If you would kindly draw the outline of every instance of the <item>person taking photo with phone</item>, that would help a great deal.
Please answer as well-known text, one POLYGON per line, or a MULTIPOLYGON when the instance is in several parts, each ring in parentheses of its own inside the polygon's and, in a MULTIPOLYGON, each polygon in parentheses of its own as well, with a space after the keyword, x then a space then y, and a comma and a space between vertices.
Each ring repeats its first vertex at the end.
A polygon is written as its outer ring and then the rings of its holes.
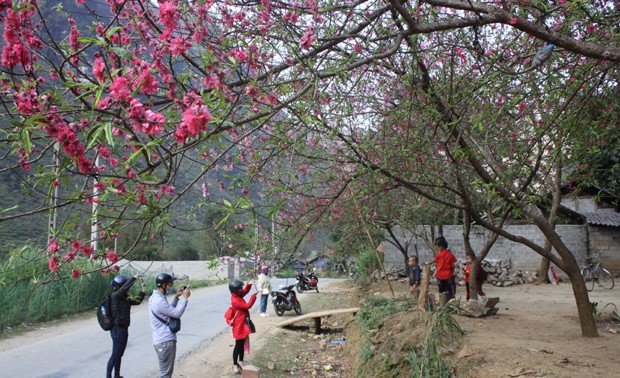
POLYGON ((189 287, 185 286, 178 290, 169 304, 166 294, 172 294, 174 291, 173 284, 177 278, 167 273, 161 273, 156 278, 156 288, 151 296, 149 300, 150 320, 152 331, 153 343, 159 363, 160 374, 159 378, 168 378, 172 377, 176 352, 177 334, 172 331, 168 325, 170 318, 181 318, 186 309, 191 292, 189 287))

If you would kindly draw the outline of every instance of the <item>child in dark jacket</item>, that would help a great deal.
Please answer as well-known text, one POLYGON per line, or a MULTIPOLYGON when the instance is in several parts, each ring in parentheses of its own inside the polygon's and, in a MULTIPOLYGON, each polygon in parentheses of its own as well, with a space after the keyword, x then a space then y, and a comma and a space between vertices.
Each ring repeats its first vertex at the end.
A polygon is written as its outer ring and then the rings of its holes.
POLYGON ((413 298, 417 299, 418 297, 420 281, 421 281, 421 270, 418 264, 418 260, 417 256, 411 256, 408 261, 409 267, 408 275, 409 277, 410 292, 413 298))

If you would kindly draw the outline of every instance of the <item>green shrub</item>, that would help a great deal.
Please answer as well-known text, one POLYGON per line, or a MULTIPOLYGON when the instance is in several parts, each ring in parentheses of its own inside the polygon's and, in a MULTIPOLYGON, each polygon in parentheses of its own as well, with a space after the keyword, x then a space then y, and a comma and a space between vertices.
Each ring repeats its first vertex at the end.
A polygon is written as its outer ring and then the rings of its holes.
MULTIPOLYGON (((78 314, 87 311, 94 311, 97 305, 110 291, 110 282, 112 275, 105 276, 100 273, 92 273, 75 279, 57 277, 50 273, 47 264, 47 252, 37 247, 26 246, 12 251, 5 256, 0 263, 0 289, 2 293, 0 297, 0 305, 3 310, 0 314, 0 333, 8 328, 23 324, 29 324, 58 319, 66 315, 78 314)), ((75 267, 83 271, 95 268, 87 261, 74 260, 75 267)))
POLYGON ((380 263, 377 258, 376 254, 370 250, 363 250, 357 257, 354 263, 354 278, 357 285, 363 288, 367 287, 370 283, 370 277, 374 271, 380 268, 380 263))
MULTIPOLYGON (((0 314, 0 335, 10 327, 14 327, 23 324, 30 324, 59 319, 63 316, 91 312, 94 317, 96 307, 111 291, 110 283, 114 274, 91 273, 83 275, 76 279, 70 278, 60 278, 50 273, 47 264, 47 252, 37 247, 26 246, 9 252, 0 261, 0 305, 3 310, 0 314)), ((76 268, 84 272, 97 269, 90 261, 77 259, 73 261, 76 268)), ((213 282, 203 280, 192 280, 182 284, 190 284, 193 289, 222 283, 228 280, 213 282)), ((145 280, 147 297, 155 287, 155 275, 146 275, 145 280)), ((121 273, 131 276, 140 273, 129 267, 121 273)), ((137 295, 140 286, 137 282, 129 293, 137 295)))

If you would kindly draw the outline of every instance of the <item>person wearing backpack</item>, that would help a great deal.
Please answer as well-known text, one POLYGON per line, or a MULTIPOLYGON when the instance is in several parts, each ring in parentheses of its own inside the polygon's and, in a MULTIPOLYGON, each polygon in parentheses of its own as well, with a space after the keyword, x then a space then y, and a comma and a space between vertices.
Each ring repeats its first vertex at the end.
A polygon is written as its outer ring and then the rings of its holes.
POLYGON ((106 374, 106 378, 111 378, 114 371, 114 378, 122 378, 120 374, 121 362, 128 340, 128 329, 130 325, 130 312, 131 306, 140 304, 144 300, 146 285, 142 283, 140 292, 137 298, 133 298, 129 297, 128 293, 134 282, 142 277, 138 274, 131 278, 123 274, 119 274, 112 280, 111 284, 113 291, 110 295, 110 310, 113 320, 113 324, 110 333, 112 340, 112 352, 107 364, 106 374))
POLYGON ((149 300, 150 321, 152 330, 153 343, 159 363, 160 374, 159 378, 171 378, 174 368, 174 362, 176 355, 176 347, 177 337, 176 333, 171 330, 168 324, 171 318, 181 318, 186 309, 191 292, 188 286, 181 287, 174 295, 173 298, 169 304, 166 294, 172 294, 174 291, 173 285, 176 277, 164 272, 159 274, 156 278, 156 288, 151 296, 149 300))
POLYGON ((253 292, 247 303, 243 297, 248 294, 255 281, 249 280, 244 288, 243 281, 235 279, 229 283, 229 290, 231 294, 231 305, 234 315, 231 323, 233 336, 235 340, 235 344, 233 350, 233 372, 239 375, 243 366, 244 352, 249 350, 249 335, 253 332, 245 319, 249 319, 249 310, 256 302, 258 291, 253 292))

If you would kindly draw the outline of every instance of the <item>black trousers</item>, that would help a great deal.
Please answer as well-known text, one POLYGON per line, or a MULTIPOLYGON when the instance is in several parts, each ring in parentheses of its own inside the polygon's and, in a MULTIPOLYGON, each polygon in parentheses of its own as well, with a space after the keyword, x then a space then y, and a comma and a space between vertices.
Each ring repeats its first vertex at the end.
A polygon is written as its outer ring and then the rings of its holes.
POLYGON ((243 362, 244 356, 244 346, 245 340, 243 339, 241 340, 237 340, 235 341, 235 345, 233 351, 233 363, 234 365, 238 365, 238 361, 239 361, 243 362))
POLYGON ((438 279, 438 288, 440 293, 442 292, 446 292, 447 298, 448 301, 453 298, 454 298, 455 293, 452 279, 442 280, 443 279, 438 279))
POLYGON ((128 328, 120 326, 114 326, 110 331, 111 338, 113 343, 112 352, 111 356, 107 364, 106 378, 112 378, 112 372, 114 369, 114 377, 120 377, 121 360, 127 345, 128 341, 128 328))

